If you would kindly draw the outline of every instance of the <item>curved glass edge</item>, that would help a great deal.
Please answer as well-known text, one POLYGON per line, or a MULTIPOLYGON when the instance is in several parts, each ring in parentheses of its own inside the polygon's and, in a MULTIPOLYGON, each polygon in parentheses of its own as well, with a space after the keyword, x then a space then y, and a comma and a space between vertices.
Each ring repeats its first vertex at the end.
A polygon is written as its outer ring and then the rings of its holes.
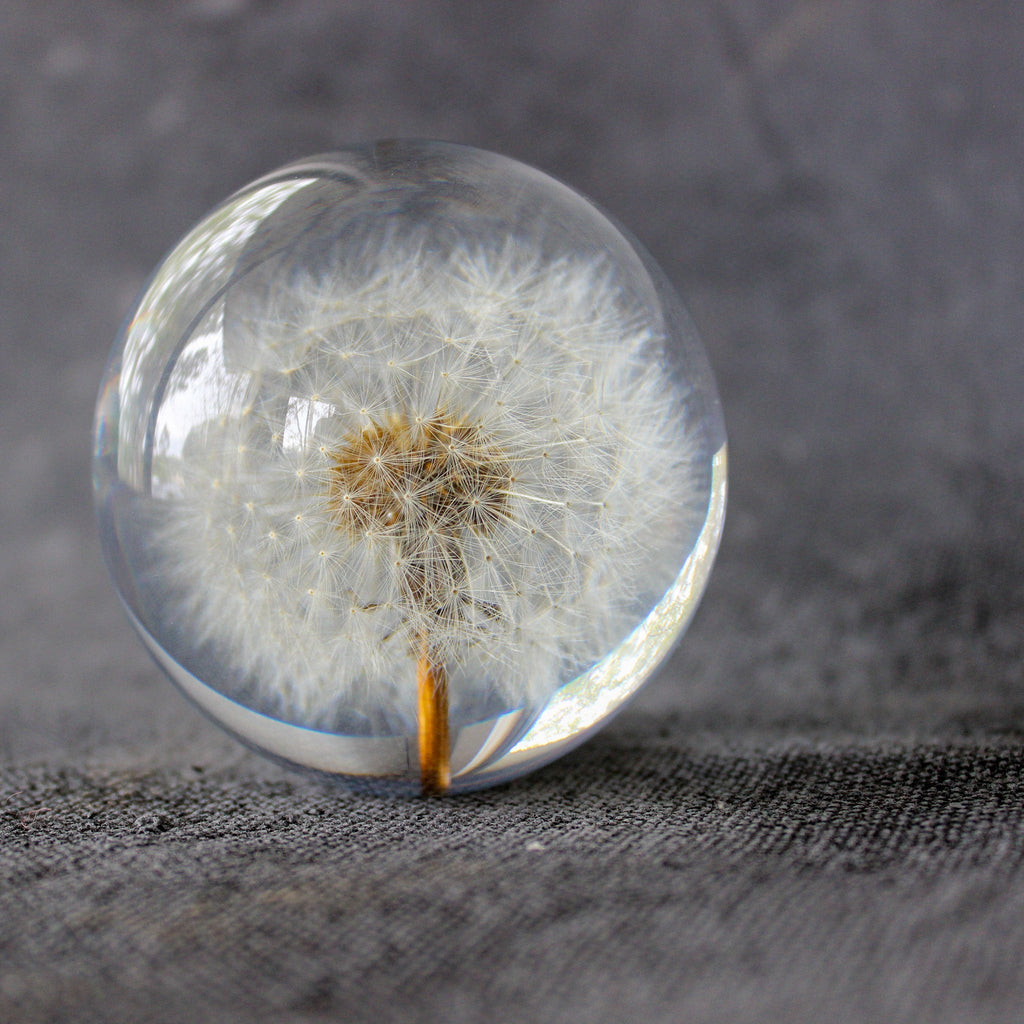
MULTIPOLYGON (((209 687, 172 658, 125 603, 126 613, 156 663, 196 706, 219 727, 250 748, 299 770, 390 783, 397 790, 416 794, 420 789, 418 741, 416 736, 357 737, 319 731, 279 720, 244 706, 209 687)), ((451 756, 452 792, 461 790, 460 780, 520 734, 528 719, 525 709, 517 709, 504 715, 463 727, 455 734, 451 756)))
POLYGON ((586 740, 624 707, 668 654, 694 614, 707 583, 721 537, 727 497, 727 447, 724 443, 712 459, 711 493, 707 518, 696 544, 674 584, 643 623, 638 626, 624 644, 587 673, 558 691, 527 733, 504 756, 477 772, 471 784, 473 788, 493 785, 531 771, 563 755, 586 740))
POLYGON ((307 184, 303 179, 270 184, 255 192, 247 189, 232 196, 201 221, 172 249, 155 271, 115 345, 104 386, 117 378, 117 436, 104 439, 105 448, 115 456, 118 477, 140 492, 148 489, 146 432, 151 426, 149 412, 164 381, 163 369, 171 354, 169 348, 187 338, 189 322, 218 294, 233 271, 235 257, 263 220, 292 194, 307 184))

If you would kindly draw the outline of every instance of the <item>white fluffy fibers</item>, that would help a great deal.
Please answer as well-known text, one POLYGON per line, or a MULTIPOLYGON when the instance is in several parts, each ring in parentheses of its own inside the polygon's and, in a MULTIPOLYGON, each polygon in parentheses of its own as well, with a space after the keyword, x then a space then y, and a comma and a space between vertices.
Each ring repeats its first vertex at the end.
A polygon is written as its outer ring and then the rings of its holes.
POLYGON ((178 358, 156 423, 155 494, 166 500, 157 542, 163 573, 180 627, 271 705, 303 723, 330 723, 341 714, 415 721, 415 661, 425 646, 448 673, 453 715, 497 702, 509 708, 543 700, 558 686, 603 657, 635 627, 679 571, 699 504, 681 394, 667 376, 660 328, 619 290, 611 270, 575 257, 545 262, 516 251, 466 247, 427 259, 410 244, 381 266, 338 266, 293 276, 269 296, 214 313, 178 358))

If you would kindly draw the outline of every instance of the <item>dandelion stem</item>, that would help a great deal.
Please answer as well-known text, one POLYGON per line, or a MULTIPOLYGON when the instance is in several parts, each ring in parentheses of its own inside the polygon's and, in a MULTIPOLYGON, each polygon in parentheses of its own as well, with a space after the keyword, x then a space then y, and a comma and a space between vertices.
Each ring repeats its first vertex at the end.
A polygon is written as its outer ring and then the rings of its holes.
POLYGON ((421 788, 424 795, 438 795, 446 791, 450 782, 449 702, 447 673, 443 665, 434 664, 427 643, 424 639, 417 665, 419 752, 420 763, 421 788))

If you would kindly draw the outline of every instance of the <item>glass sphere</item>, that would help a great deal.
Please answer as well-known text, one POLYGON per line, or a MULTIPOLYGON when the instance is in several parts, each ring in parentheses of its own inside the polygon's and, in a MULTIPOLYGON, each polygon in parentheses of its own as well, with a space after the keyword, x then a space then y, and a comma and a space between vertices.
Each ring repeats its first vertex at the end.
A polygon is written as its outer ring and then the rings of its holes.
POLYGON ((203 219, 160 263, 117 342, 100 394, 95 427, 94 483, 102 543, 113 579, 136 629, 161 667, 203 711, 245 743, 292 765, 404 791, 460 791, 507 780, 567 752, 617 712, 663 661, 695 611, 717 549, 725 508, 725 432, 713 379, 691 322, 650 257, 588 200, 550 177, 508 158, 453 144, 388 141, 291 164, 239 191, 203 219))

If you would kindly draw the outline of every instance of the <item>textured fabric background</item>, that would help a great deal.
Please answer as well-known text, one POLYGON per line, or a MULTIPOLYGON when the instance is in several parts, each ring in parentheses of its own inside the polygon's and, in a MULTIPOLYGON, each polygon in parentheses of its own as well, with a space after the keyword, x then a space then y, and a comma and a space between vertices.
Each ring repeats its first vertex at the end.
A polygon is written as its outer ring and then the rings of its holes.
POLYGON ((0 1021, 398 1021, 1017 1022, 1024 1004, 1024 475, 1023 471, 1024 5, 993 0, 764 0, 479 4, 229 0, 159 3, 6 0, 0 17, 0 1021), (564 178, 606 206, 648 246, 687 299, 717 372, 730 431, 731 495, 724 545, 705 603, 678 653, 630 710, 575 755, 511 786, 451 801, 386 801, 353 795, 271 767, 220 736, 160 677, 131 633, 102 569, 88 495, 89 422, 103 361, 132 298, 161 254, 216 200, 283 161, 354 140, 401 135, 445 138, 503 151, 564 178))

